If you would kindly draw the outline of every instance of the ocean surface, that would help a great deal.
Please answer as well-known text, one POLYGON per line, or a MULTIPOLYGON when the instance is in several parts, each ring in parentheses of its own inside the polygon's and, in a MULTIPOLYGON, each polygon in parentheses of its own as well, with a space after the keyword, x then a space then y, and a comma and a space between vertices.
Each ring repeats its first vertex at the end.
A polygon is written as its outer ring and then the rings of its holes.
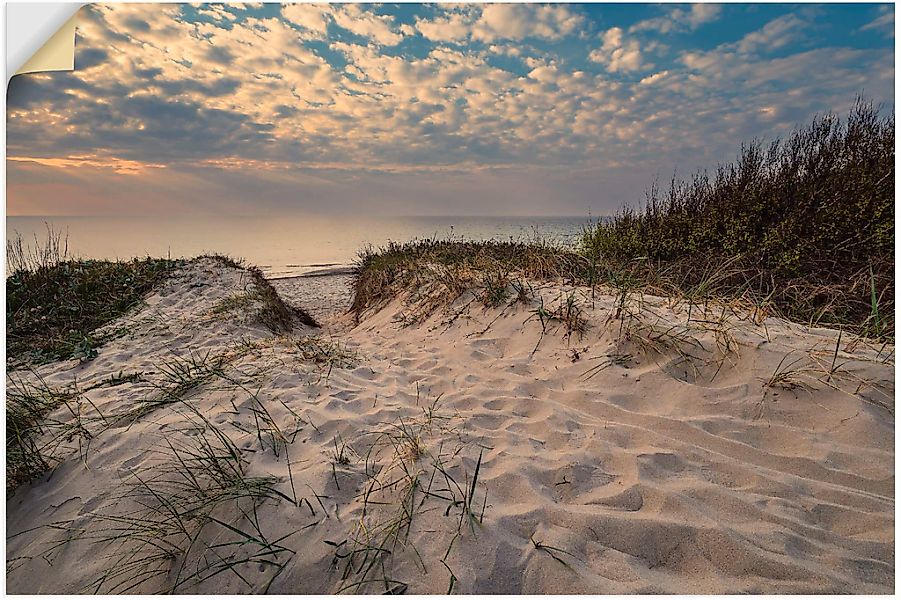
POLYGON ((287 277, 328 269, 336 269, 351 265, 362 247, 427 238, 462 238, 478 240, 532 240, 536 237, 563 245, 576 245, 582 227, 589 223, 589 217, 362 217, 358 216, 200 217, 7 217, 7 241, 21 233, 26 242, 45 239, 48 226, 68 237, 69 253, 79 258, 124 259, 135 257, 191 257, 205 253, 222 253, 257 265, 270 277, 287 277))

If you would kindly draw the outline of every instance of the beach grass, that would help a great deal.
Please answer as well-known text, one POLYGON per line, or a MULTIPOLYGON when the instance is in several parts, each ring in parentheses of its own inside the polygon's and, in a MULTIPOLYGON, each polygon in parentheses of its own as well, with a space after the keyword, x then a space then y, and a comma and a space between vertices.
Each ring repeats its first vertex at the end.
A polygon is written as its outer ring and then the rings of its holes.
POLYGON ((367 247, 360 252, 354 271, 354 295, 351 309, 358 317, 367 309, 382 305, 403 291, 439 284, 442 290, 436 300, 452 300, 468 289, 481 289, 484 303, 490 307, 505 302, 509 292, 515 293, 516 278, 541 280, 562 278, 572 280, 583 280, 589 264, 584 255, 540 241, 486 241, 423 239, 402 243, 390 243, 382 248, 367 247))
POLYGON ((297 323, 310 327, 319 328, 319 323, 307 311, 299 307, 288 304, 278 293, 260 269, 254 266, 246 266, 245 268, 255 287, 257 296, 260 302, 260 307, 256 315, 258 320, 274 333, 282 334, 291 332, 297 323))
MULTIPOLYGON (((82 462, 86 462, 92 439, 108 425, 108 420, 84 393, 92 388, 81 389, 76 381, 66 386, 51 386, 37 373, 31 372, 29 377, 18 376, 10 378, 6 392, 6 481, 7 491, 13 490, 22 483, 40 475, 55 466, 64 455, 76 447, 82 462), (60 414, 54 412, 63 408, 60 414)), ((93 387, 107 386, 109 382, 100 382, 93 387)))
POLYGON ((220 254, 210 254, 197 257, 199 259, 208 258, 216 261, 225 267, 245 271, 254 289, 224 300, 213 308, 213 314, 223 314, 257 305, 256 318, 274 333, 280 334, 289 333, 298 322, 306 326, 318 328, 319 324, 306 310, 289 304, 280 296, 259 267, 246 264, 243 260, 220 254))
POLYGON ((165 259, 146 258, 127 261, 75 260, 65 256, 58 262, 49 261, 26 268, 18 267, 7 278, 7 361, 14 364, 23 362, 42 363, 78 357, 91 358, 102 341, 92 333, 140 304, 147 293, 158 285, 181 262, 165 259))
POLYGON ((106 570, 85 590, 100 593, 128 593, 153 580, 163 591, 173 593, 222 574, 232 574, 252 591, 264 593, 293 551, 280 544, 293 532, 274 540, 261 526, 258 511, 265 502, 295 501, 275 489, 278 478, 270 476, 251 476, 246 473, 246 459, 242 451, 228 435, 192 406, 181 403, 185 436, 166 440, 157 453, 163 460, 150 468, 131 471, 117 502, 96 515, 99 527, 83 536, 108 548, 106 570), (276 566, 273 576, 259 588, 241 573, 252 566, 276 566), (217 543, 207 541, 208 536, 217 543))

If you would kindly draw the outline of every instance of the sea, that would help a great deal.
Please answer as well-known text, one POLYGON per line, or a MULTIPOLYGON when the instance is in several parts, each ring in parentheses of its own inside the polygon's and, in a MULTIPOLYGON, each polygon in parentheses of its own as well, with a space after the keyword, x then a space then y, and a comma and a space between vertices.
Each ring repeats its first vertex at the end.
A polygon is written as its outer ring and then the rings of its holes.
POLYGON ((26 244, 46 239, 48 227, 67 238, 69 254, 75 257, 116 260, 138 257, 191 257, 207 253, 219 253, 242 259, 261 268, 269 278, 279 278, 342 270, 351 266, 363 248, 427 238, 450 239, 529 241, 539 239, 564 246, 576 246, 582 229, 591 222, 588 217, 388 217, 287 215, 280 216, 106 217, 7 217, 7 241, 21 235, 26 244))

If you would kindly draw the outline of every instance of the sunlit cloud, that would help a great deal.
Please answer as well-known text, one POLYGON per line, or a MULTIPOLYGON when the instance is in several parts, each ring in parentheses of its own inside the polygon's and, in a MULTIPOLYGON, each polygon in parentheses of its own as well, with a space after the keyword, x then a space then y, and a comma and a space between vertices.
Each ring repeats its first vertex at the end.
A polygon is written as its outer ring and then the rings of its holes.
POLYGON ((164 169, 167 165, 119 159, 113 157, 77 156, 71 156, 63 158, 53 158, 8 156, 7 160, 16 163, 29 163, 62 169, 74 169, 93 168, 105 170, 124 175, 142 175, 153 169, 164 169))
POLYGON ((502 40, 520 40, 531 38, 555 40, 575 32, 584 24, 584 17, 565 6, 530 4, 488 4, 464 6, 447 10, 433 18, 417 18, 415 28, 424 37, 432 41, 449 42, 460 42, 468 40, 487 42, 502 40))
POLYGON ((656 31, 662 34, 667 34, 672 32, 693 30, 704 24, 714 21, 719 17, 723 8, 717 4, 703 3, 705 4, 694 4, 687 8, 676 6, 669 7, 664 15, 640 21, 630 27, 629 32, 646 31, 656 31))
POLYGON ((641 51, 638 40, 625 40, 623 30, 617 26, 606 31, 602 37, 603 44, 601 48, 592 51, 589 55, 590 60, 606 65, 609 71, 613 73, 621 71, 635 71, 643 68, 641 51))
POLYGON ((796 16, 789 14, 771 21, 759 30, 750 33, 744 36, 735 46, 738 52, 745 54, 757 52, 770 52, 784 47, 798 40, 805 25, 804 21, 796 16))

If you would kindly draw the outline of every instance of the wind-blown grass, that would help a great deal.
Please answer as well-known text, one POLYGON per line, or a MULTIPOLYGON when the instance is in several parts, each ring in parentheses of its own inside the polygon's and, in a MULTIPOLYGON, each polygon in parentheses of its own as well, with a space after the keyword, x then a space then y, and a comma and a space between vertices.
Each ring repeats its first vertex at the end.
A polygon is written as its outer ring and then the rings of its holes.
POLYGON ((264 503, 296 502, 275 489, 277 478, 269 476, 249 476, 246 472, 246 459, 231 438, 197 411, 182 404, 187 436, 167 440, 158 453, 163 460, 149 468, 131 471, 124 491, 115 506, 96 515, 99 526, 83 535, 106 550, 107 568, 91 585, 91 592, 127 593, 153 582, 164 592, 176 592, 218 576, 235 578, 247 586, 248 591, 264 593, 294 552, 280 543, 296 532, 290 531, 275 540, 263 530, 258 513, 264 503), (276 567, 269 580, 258 586, 245 576, 254 567, 276 567))
POLYGON ((64 388, 51 387, 37 375, 34 382, 14 378, 7 389, 6 400, 6 467, 7 491, 47 471, 59 461, 59 451, 62 446, 77 444, 82 458, 86 458, 90 441, 105 419, 74 384, 64 388), (51 413, 64 405, 67 413, 60 419, 50 418, 51 413))

